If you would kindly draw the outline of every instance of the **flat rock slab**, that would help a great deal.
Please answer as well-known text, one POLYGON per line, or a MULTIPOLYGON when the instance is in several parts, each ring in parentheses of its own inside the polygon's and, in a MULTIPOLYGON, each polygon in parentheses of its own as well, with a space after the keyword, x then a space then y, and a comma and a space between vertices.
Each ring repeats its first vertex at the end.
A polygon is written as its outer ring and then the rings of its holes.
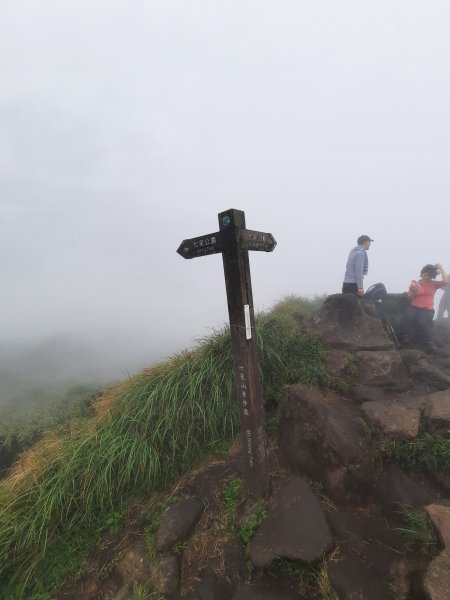
POLYGON ((428 567, 424 577, 423 584, 427 600, 449 600, 450 596, 450 557, 447 552, 443 552, 432 561, 428 567))
POLYGON ((435 436, 441 436, 450 439, 450 390, 446 390, 444 391, 438 392, 429 396, 426 405, 424 413, 424 417, 428 431, 435 436))
POLYGON ((274 558, 282 557, 311 564, 331 550, 333 546, 333 538, 326 520, 324 511, 319 501, 313 493, 307 481, 301 478, 293 478, 282 483, 274 496, 266 519, 258 529, 250 545, 249 552, 250 558, 255 567, 260 568, 269 566, 274 558))
POLYGON ((183 499, 168 507, 161 518, 161 522, 156 534, 156 548, 158 552, 165 552, 171 549, 177 542, 184 542, 192 531, 199 519, 203 510, 203 505, 195 499, 183 499))
POLYGON ((362 404, 361 408, 365 418, 372 427, 386 434, 397 435, 411 439, 418 437, 420 419, 421 415, 419 409, 406 406, 398 401, 385 401, 373 401, 362 404))

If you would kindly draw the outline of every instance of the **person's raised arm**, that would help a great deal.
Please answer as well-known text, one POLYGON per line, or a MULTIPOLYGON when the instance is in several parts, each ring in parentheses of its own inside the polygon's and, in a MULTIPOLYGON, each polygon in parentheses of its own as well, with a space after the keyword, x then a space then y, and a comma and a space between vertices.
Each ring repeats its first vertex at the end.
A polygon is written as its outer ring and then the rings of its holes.
POLYGON ((440 271, 442 282, 447 284, 449 281, 449 277, 444 268, 441 264, 438 263, 434 266, 440 271))

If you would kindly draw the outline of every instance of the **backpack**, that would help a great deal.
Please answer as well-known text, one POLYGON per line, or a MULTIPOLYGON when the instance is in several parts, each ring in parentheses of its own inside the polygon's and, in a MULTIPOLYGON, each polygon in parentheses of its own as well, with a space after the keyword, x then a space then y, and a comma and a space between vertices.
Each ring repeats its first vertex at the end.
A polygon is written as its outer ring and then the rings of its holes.
POLYGON ((387 295, 387 291, 385 285, 382 283, 376 283, 370 287, 364 295, 363 299, 375 302, 379 302, 383 300, 387 295))

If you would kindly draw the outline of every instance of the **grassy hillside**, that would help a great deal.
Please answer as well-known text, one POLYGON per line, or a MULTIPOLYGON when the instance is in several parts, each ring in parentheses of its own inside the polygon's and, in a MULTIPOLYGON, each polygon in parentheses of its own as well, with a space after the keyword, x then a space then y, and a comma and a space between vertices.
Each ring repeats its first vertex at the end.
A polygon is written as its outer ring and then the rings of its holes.
MULTIPOLYGON (((71 420, 44 437, 23 456, 0 486, 0 581, 14 580, 12 584, 0 590, 2 598, 49 598, 47 594, 91 545, 96 542, 95 534, 119 519, 125 501, 131 495, 144 494, 163 486, 190 468, 215 446, 234 437, 238 430, 238 417, 233 395, 233 379, 229 330, 225 328, 200 341, 194 350, 180 353, 168 361, 145 371, 125 382, 105 390, 94 406, 94 417, 71 420)), ((324 366, 325 351, 319 340, 302 326, 302 319, 316 308, 317 302, 291 297, 279 303, 272 311, 258 315, 257 330, 265 394, 267 398, 278 397, 285 383, 331 383, 324 366)))
POLYGON ((36 390, 36 394, 31 398, 27 396, 19 396, 15 404, 19 404, 19 408, 11 404, 0 408, 0 478, 4 476, 19 454, 26 450, 42 436, 44 432, 57 427, 68 420, 89 415, 90 407, 100 388, 92 385, 75 384, 58 391, 53 387, 49 387, 46 394, 42 389, 36 390))

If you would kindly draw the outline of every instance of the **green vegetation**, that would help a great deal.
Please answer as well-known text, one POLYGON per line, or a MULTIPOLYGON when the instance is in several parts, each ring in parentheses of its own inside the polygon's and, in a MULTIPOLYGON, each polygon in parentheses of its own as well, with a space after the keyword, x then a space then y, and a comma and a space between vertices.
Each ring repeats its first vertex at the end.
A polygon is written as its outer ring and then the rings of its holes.
POLYGON ((370 426, 363 418, 359 417, 357 420, 357 424, 361 429, 364 435, 364 439, 368 442, 372 440, 374 433, 373 429, 370 426))
POLYGON ((238 529, 238 540, 244 545, 247 550, 249 545, 253 538, 258 528, 267 517, 267 512, 265 504, 261 501, 254 501, 249 508, 246 516, 242 523, 238 529))
POLYGON ((238 506, 241 501, 241 497, 243 489, 243 480, 238 476, 233 476, 224 486, 221 496, 222 504, 223 502, 222 515, 221 513, 223 523, 222 528, 229 533, 234 533, 237 521, 238 506))
POLYGON ((38 396, 44 392, 35 390, 37 397, 31 397, 22 398, 12 406, 2 406, 0 413, 0 476, 5 475, 7 470, 17 459, 18 455, 26 450, 39 439, 45 431, 57 428, 71 419, 89 416, 89 410, 95 398, 99 393, 99 388, 88 385, 73 384, 61 393, 54 390, 48 391, 44 399, 38 396), (18 403, 22 413, 17 408, 18 403), (22 414, 25 408, 27 414, 22 414))
POLYGON ((332 556, 328 558, 324 558, 314 565, 307 565, 285 558, 279 558, 274 560, 271 566, 271 570, 274 574, 288 577, 296 581, 299 587, 299 593, 307 597, 314 593, 320 595, 321 600, 340 600, 331 583, 328 573, 328 563, 335 558, 332 556))
POLYGON ((388 583, 387 588, 387 599, 390 600, 399 600, 397 585, 394 581, 392 581, 388 583))
POLYGON ((280 425, 280 418, 279 416, 275 416, 266 420, 265 427, 267 431, 276 431, 279 429, 280 425))
POLYGON ((321 600, 339 600, 339 596, 333 587, 328 574, 328 567, 327 569, 328 561, 323 559, 317 572, 317 586, 320 592, 321 596, 321 600))
POLYGON ((383 440, 380 445, 380 451, 382 456, 389 460, 399 463, 408 470, 422 470, 426 468, 443 472, 448 472, 450 469, 450 440, 438 436, 434 438, 427 433, 412 440, 398 438, 388 437, 383 440))
MULTIPOLYGON (((43 584, 45 591, 54 591, 58 581, 42 583, 42 573, 49 571, 48 561, 55 547, 64 540, 75 539, 86 531, 95 533, 120 524, 119 515, 128 496, 147 493, 161 488, 191 468, 217 444, 235 437, 238 427, 237 411, 233 397, 233 379, 229 330, 226 328, 201 341, 193 351, 180 353, 165 363, 145 371, 125 382, 106 391, 93 407, 94 417, 74 419, 45 436, 27 452, 0 486, 0 576, 3 581, 13 578, 14 584, 28 583, 28 597, 43 584)), ((332 384, 324 366, 325 351, 319 340, 302 326, 300 316, 309 313, 310 303, 302 299, 289 298, 257 318, 257 337, 260 351, 265 397, 277 398, 285 383, 332 384)), ((73 565, 60 561, 67 573, 73 572, 73 565)), ((86 545, 80 541, 80 556, 86 545)), ((66 573, 60 572, 57 578, 62 579, 66 573)))
POLYGON ((161 595, 154 592, 150 592, 148 589, 141 585, 135 583, 133 587, 133 594, 130 600, 164 600, 161 595))
POLYGON ((403 522, 403 527, 396 528, 403 540, 406 551, 419 551, 425 554, 432 552, 437 548, 438 540, 433 526, 425 509, 421 508, 416 508, 408 506, 402 506, 400 514, 403 522))

